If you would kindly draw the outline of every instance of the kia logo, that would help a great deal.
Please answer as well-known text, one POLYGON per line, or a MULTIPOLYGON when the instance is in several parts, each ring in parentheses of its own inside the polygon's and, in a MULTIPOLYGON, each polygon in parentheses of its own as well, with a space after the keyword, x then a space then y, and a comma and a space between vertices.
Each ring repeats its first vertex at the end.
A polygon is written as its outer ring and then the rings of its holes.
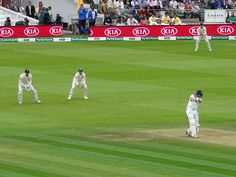
POLYGON ((49 33, 50 31, 50 35, 51 34, 54 36, 61 36, 63 34, 62 31, 62 27, 60 26, 57 26, 50 28, 49 33))
POLYGON ((230 26, 220 26, 217 30, 218 33, 222 35, 228 35, 233 33, 234 32, 234 28, 230 26))
POLYGON ((107 29, 104 31, 104 34, 109 37, 117 37, 121 35, 121 30, 118 28, 112 27, 107 29))
POLYGON ((93 32, 94 33, 92 29, 90 29, 90 36, 93 36, 93 32))
POLYGON ((198 35, 197 31, 198 27, 199 26, 194 26, 189 29, 189 33, 194 36, 198 35))
POLYGON ((161 29, 161 34, 165 36, 173 36, 177 34, 178 32, 178 30, 174 27, 165 27, 161 29))
POLYGON ((31 37, 37 36, 39 33, 40 32, 38 28, 34 27, 29 27, 25 29, 24 32, 25 35, 31 37))
POLYGON ((10 37, 14 34, 14 30, 10 28, 1 28, 0 31, 0 37, 10 37))
POLYGON ((147 36, 150 32, 150 30, 148 28, 144 27, 138 27, 134 29, 133 29, 132 33, 136 36, 141 37, 147 36))

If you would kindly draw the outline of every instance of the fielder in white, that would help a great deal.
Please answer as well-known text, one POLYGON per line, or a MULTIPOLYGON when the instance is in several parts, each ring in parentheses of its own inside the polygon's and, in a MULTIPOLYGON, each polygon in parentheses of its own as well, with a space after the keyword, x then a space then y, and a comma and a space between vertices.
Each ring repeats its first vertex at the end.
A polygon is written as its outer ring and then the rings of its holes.
POLYGON ((38 97, 37 91, 32 85, 32 76, 29 70, 27 69, 25 69, 25 72, 21 74, 19 78, 18 89, 18 98, 19 104, 22 104, 23 102, 23 90, 30 91, 32 93, 34 100, 34 102, 39 103, 41 102, 38 97))
POLYGON ((88 100, 87 92, 88 88, 86 82, 86 77, 85 73, 84 73, 82 68, 81 67, 75 75, 73 79, 72 86, 70 90, 69 97, 68 95, 68 100, 72 100, 71 99, 73 95, 74 91, 78 85, 82 90, 83 94, 83 99, 88 100))
POLYGON ((188 118, 189 124, 189 128, 186 132, 186 136, 187 135, 193 138, 197 138, 197 134, 199 133, 199 126, 200 128, 199 119, 198 110, 199 104, 202 102, 203 92, 204 91, 198 90, 190 96, 189 101, 187 105, 186 113, 188 118))
POLYGON ((198 35, 196 40, 196 44, 195 51, 198 51, 200 41, 203 40, 205 40, 206 44, 207 44, 208 48, 209 51, 213 51, 212 50, 209 40, 208 41, 207 31, 206 27, 203 26, 203 23, 200 23, 200 27, 198 27, 197 32, 198 35))

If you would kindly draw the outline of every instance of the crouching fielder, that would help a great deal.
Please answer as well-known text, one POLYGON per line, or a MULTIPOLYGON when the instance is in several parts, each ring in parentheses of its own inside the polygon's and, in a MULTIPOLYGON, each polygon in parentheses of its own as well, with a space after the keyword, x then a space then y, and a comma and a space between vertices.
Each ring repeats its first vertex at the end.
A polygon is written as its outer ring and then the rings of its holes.
POLYGON ((198 27, 197 32, 198 35, 196 40, 196 44, 195 51, 198 51, 200 41, 203 40, 205 40, 206 44, 207 44, 209 52, 210 51, 212 51, 210 43, 208 39, 207 32, 206 26, 205 28, 203 25, 203 23, 200 23, 200 27, 198 27))
POLYGON ((85 73, 84 73, 82 68, 81 67, 75 75, 72 83, 72 88, 71 86, 70 92, 68 98, 68 100, 72 100, 71 99, 73 95, 74 91, 78 85, 82 90, 83 94, 83 99, 87 100, 88 99, 87 92, 88 88, 87 87, 86 81, 86 77, 85 73))
POLYGON ((190 96, 189 101, 187 105, 186 113, 188 118, 189 124, 189 128, 186 132, 186 136, 187 135, 193 138, 197 138, 197 134, 199 133, 199 126, 200 128, 199 120, 198 109, 199 105, 202 101, 203 91, 199 90, 198 90, 190 96))
POLYGON ((32 76, 29 70, 27 69, 25 69, 25 72, 21 74, 19 78, 18 89, 18 98, 19 104, 22 104, 23 102, 23 90, 30 91, 32 93, 34 100, 34 102, 39 103, 41 102, 38 97, 37 91, 32 85, 32 76))

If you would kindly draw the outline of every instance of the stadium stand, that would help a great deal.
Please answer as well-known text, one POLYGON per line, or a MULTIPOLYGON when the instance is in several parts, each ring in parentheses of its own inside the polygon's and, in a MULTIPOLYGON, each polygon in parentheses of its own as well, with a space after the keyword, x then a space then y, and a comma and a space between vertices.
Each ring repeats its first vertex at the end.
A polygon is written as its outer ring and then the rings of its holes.
POLYGON ((200 21, 204 21, 204 9, 232 9, 236 7, 236 1, 232 0, 228 1, 229 0, 193 0, 195 1, 187 0, 169 0, 127 0, 101 0, 98 8, 98 12, 103 14, 107 13, 111 16, 113 21, 119 25, 126 25, 126 22, 130 15, 140 22, 141 19, 145 18, 148 23, 148 18, 154 14, 157 16, 157 19, 162 18, 166 14, 172 18, 176 14, 181 19, 182 23, 192 24, 193 23, 197 23, 200 21))
MULTIPOLYGON (((96 22, 96 26, 104 25, 105 26, 121 26, 130 25, 130 21, 131 17, 135 18, 140 24, 145 25, 164 25, 162 22, 165 17, 165 13, 167 15, 166 19, 169 19, 165 25, 194 24, 204 21, 204 11, 210 7, 207 0, 195 0, 193 1, 189 0, 185 1, 180 0, 176 1, 177 0, 137 0, 103 0, 97 1, 90 0, 92 1, 86 2, 90 4, 90 8, 94 8, 98 11, 98 16, 102 16, 103 22, 97 19, 96 22), (155 23, 151 20, 154 19, 155 23)), ((78 24, 76 20, 73 18, 72 27, 73 34, 78 34, 79 29, 76 29, 78 24)), ((234 16, 232 16, 230 20, 226 20, 229 22, 234 22, 234 16)), ((233 9, 235 1, 231 1, 230 3, 233 9)), ((223 8, 228 4, 225 0, 223 8)), ((131 25, 138 25, 135 23, 131 23, 131 25)), ((90 10, 88 6, 87 8, 88 12, 90 10)), ((229 13, 230 15, 233 13, 229 13)))
POLYGON ((21 13, 17 12, 14 11, 1 6, 0 7, 0 26, 4 26, 4 24, 8 16, 11 20, 11 26, 15 26, 15 24, 19 21, 24 21, 24 20, 26 17, 29 21, 29 25, 38 25, 39 21, 35 19, 28 17, 25 15, 21 13))
POLYGON ((106 0, 101 0, 99 5, 98 8, 98 12, 103 13, 103 14, 107 13, 111 16, 113 21, 119 25, 126 25, 126 22, 130 15, 132 15, 135 19, 139 21, 139 22, 144 19, 148 22, 149 17, 153 15, 157 16, 157 19, 161 18, 166 14, 171 17, 173 17, 175 13, 177 16, 181 18, 184 23, 195 23, 199 22, 200 19, 201 21, 201 9, 198 2, 195 4, 194 2, 188 3, 184 3, 180 1, 172 0, 171 1, 165 0, 133 0, 129 1, 125 0, 124 1, 120 0, 114 1, 116 0, 108 0, 107 2, 103 2, 106 0), (185 13, 188 9, 188 16, 187 13, 185 13))

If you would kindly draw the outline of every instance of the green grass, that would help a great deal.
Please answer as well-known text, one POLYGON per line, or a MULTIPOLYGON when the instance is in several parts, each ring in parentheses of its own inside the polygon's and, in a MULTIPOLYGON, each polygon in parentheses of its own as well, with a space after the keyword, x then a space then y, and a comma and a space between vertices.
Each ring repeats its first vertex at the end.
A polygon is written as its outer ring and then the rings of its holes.
POLYGON ((119 42, 114 42, 48 43, 31 43, 27 44, 5 43, 0 44, 0 84, 0 177, 186 177, 225 177, 236 176, 236 152, 235 147, 208 144, 180 139, 166 139, 158 137, 139 141, 125 138, 132 136, 140 136, 139 130, 144 130, 164 128, 187 128, 185 109, 190 94, 196 89, 204 90, 204 101, 200 108, 200 122, 202 127, 236 131, 236 56, 235 51, 236 45, 235 41, 212 41, 213 52, 208 52, 204 42, 200 47, 200 52, 193 52, 194 41, 156 41, 134 42, 119 42), (18 106, 17 95, 18 76, 28 67, 33 75, 33 85, 38 91, 42 104, 33 104, 31 93, 24 92, 24 104, 18 106), (89 91, 89 101, 81 100, 81 92, 77 90, 72 100, 68 102, 67 98, 74 73, 81 66, 85 69, 89 91), (120 139, 105 138, 114 135, 120 139))

